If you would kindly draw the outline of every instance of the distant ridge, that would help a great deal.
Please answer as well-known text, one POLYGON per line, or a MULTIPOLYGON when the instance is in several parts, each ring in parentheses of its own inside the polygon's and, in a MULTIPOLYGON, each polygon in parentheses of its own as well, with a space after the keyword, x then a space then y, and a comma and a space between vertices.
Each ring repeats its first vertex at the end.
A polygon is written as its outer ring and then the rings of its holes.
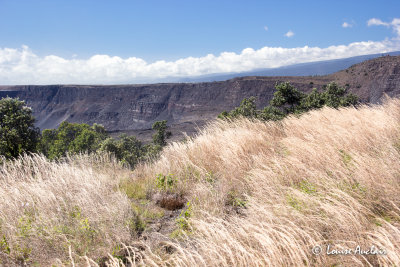
POLYGON ((385 55, 396 56, 400 55, 400 51, 396 51, 394 52, 364 55, 347 58, 303 63, 302 63, 275 68, 260 69, 246 72, 218 74, 214 74, 191 77, 189 78, 177 79, 176 82, 202 82, 223 81, 237 77, 254 76, 303 76, 326 75, 334 73, 345 69, 355 64, 385 55))

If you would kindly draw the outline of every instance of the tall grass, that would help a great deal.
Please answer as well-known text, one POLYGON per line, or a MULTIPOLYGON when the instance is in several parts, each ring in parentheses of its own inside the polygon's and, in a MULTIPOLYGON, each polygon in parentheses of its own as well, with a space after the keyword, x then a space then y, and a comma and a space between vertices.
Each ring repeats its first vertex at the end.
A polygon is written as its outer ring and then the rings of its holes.
POLYGON ((3 241, 0 254, 3 261, 16 262, 25 249, 30 252, 27 262, 34 263, 66 265, 83 263, 94 266, 107 261, 102 256, 108 256, 107 266, 140 265, 159 266, 400 266, 400 100, 394 99, 380 106, 364 106, 337 110, 327 108, 277 122, 266 123, 242 119, 234 122, 216 121, 208 126, 196 137, 183 142, 170 144, 156 162, 141 165, 131 173, 111 160, 90 157, 66 160, 62 163, 52 163, 39 156, 27 156, 0 168, 0 208, 1 228, 11 252, 7 254, 3 241), (132 198, 144 199, 154 206, 160 194, 179 196, 189 203, 180 211, 172 212, 153 222, 161 225, 158 230, 150 225, 141 236, 135 236, 127 224, 132 217, 132 198), (329 244, 334 249, 355 249, 357 245, 364 249, 374 246, 387 251, 387 255, 327 255, 326 248, 329 244), (145 194, 134 191, 128 200, 126 189, 121 191, 121 180, 126 188, 128 183, 144 186, 145 194), (157 187, 157 177, 172 177, 169 186, 157 187), (122 243, 123 258, 111 255, 115 245, 122 243), (314 256, 312 248, 317 245, 321 246, 322 253, 314 256))
MULTIPOLYGON (((383 106, 366 106, 336 110, 328 108, 304 114, 300 118, 292 117, 276 123, 265 123, 242 120, 231 123, 220 121, 209 126, 197 137, 185 143, 174 143, 165 150, 160 160, 154 164, 137 169, 136 174, 150 179, 158 172, 175 174, 178 181, 177 190, 190 199, 193 206, 193 215, 190 222, 193 229, 184 243, 173 243, 176 252, 155 263, 164 265, 239 266, 304 266, 365 265, 400 266, 400 100, 391 100, 383 106), (365 249, 375 246, 387 250, 387 255, 326 255, 327 244, 336 249, 355 249, 357 245, 365 249), (314 255, 311 248, 319 244, 324 250, 320 255, 314 255)), ((155 258, 151 254, 144 257, 144 262, 148 264, 155 258)))
POLYGON ((128 222, 132 215, 129 199, 115 188, 118 182, 114 176, 117 172, 123 176, 123 171, 118 163, 108 158, 82 156, 68 159, 61 163, 50 162, 42 156, 35 155, 29 156, 25 155, 17 160, 5 163, 0 169, 0 262, 6 266, 14 264, 24 264, 33 265, 39 263, 43 265, 60 264, 83 261, 82 257, 87 256, 97 260, 107 255, 119 242, 126 242, 130 240, 128 222))

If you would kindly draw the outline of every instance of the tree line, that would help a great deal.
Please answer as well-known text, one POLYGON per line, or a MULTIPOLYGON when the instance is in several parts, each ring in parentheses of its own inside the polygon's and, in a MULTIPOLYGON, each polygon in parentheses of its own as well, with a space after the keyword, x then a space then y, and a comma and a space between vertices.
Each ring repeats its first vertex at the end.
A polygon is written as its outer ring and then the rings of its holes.
POLYGON ((359 101, 357 96, 353 94, 349 94, 345 88, 338 86, 335 82, 325 85, 320 91, 315 88, 308 94, 302 92, 287 82, 276 84, 275 88, 276 90, 268 106, 267 106, 260 110, 258 110, 255 103, 256 99, 255 97, 245 98, 238 107, 229 112, 225 111, 221 113, 218 117, 225 120, 230 120, 242 117, 267 121, 274 121, 281 120, 290 114, 299 115, 303 113, 314 109, 318 109, 326 106, 334 108, 352 106, 356 105, 359 101))
POLYGON ((24 153, 40 153, 52 160, 60 159, 68 154, 104 152, 112 153, 119 160, 133 168, 139 161, 149 159, 155 157, 167 143, 167 139, 171 136, 171 132, 167 131, 167 121, 158 121, 153 124, 152 128, 155 132, 151 143, 145 144, 134 136, 130 136, 123 134, 116 138, 111 137, 104 127, 98 124, 89 125, 85 123, 71 123, 66 121, 62 122, 58 128, 54 129, 46 129, 41 133, 39 129, 34 125, 35 121, 31 108, 26 106, 25 102, 15 98, 11 98, 7 97, 0 100, 0 155, 7 159, 13 159, 24 153))

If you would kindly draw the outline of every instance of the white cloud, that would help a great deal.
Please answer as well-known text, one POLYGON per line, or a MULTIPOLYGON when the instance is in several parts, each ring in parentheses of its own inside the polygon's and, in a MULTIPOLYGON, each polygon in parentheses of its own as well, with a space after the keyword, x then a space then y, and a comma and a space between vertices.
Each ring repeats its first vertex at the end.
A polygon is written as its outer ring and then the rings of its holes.
POLYGON ((95 55, 87 59, 80 59, 76 58, 66 59, 55 55, 39 56, 26 46, 19 49, 9 48, 0 48, 0 85, 10 84, 102 84, 156 82, 163 78, 172 77, 185 77, 215 73, 240 72, 261 68, 271 68, 300 63, 349 57, 368 54, 383 53, 400 50, 400 40, 385 40, 378 42, 357 42, 346 45, 329 46, 325 48, 304 46, 295 48, 265 47, 259 49, 247 48, 238 53, 230 52, 224 52, 218 55, 209 54, 202 57, 188 57, 173 61, 163 61, 149 62, 137 57, 124 58, 106 55, 95 55))
POLYGON ((399 38, 400 36, 400 18, 396 18, 392 20, 391 24, 393 29, 396 33, 399 38))
POLYGON ((368 26, 378 25, 379 26, 385 26, 389 27, 390 24, 382 21, 379 19, 376 18, 372 18, 368 20, 367 23, 368 26))
POLYGON ((267 31, 269 30, 268 26, 264 26, 264 30, 267 31))
POLYGON ((372 18, 367 21, 367 25, 370 26, 382 26, 391 27, 397 36, 397 39, 400 39, 400 18, 395 18, 390 22, 384 22, 381 20, 376 18, 372 18))
POLYGON ((284 35, 289 38, 293 36, 294 36, 294 32, 290 30, 284 35))
POLYGON ((346 22, 345 21, 342 25, 343 28, 350 28, 354 26, 350 23, 346 22))

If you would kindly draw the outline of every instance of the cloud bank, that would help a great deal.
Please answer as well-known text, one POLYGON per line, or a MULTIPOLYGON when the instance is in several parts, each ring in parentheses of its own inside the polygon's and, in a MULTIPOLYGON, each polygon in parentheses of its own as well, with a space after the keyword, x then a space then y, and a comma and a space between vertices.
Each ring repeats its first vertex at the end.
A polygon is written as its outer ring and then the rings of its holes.
POLYGON ((294 48, 270 47, 264 47, 257 50, 250 48, 246 48, 239 53, 225 52, 218 55, 209 54, 203 57, 188 57, 173 61, 158 61, 150 63, 138 57, 124 58, 106 55, 95 55, 87 59, 67 59, 53 55, 43 57, 37 56, 27 45, 19 49, 11 48, 0 48, 0 85, 27 84, 106 84, 156 82, 169 77, 186 77, 216 73, 239 72, 248 71, 261 68, 272 68, 299 63, 342 58, 368 54, 382 53, 400 50, 400 42, 392 39, 378 42, 369 41, 365 42, 357 42, 346 45, 331 46, 324 48, 306 46, 294 48))

